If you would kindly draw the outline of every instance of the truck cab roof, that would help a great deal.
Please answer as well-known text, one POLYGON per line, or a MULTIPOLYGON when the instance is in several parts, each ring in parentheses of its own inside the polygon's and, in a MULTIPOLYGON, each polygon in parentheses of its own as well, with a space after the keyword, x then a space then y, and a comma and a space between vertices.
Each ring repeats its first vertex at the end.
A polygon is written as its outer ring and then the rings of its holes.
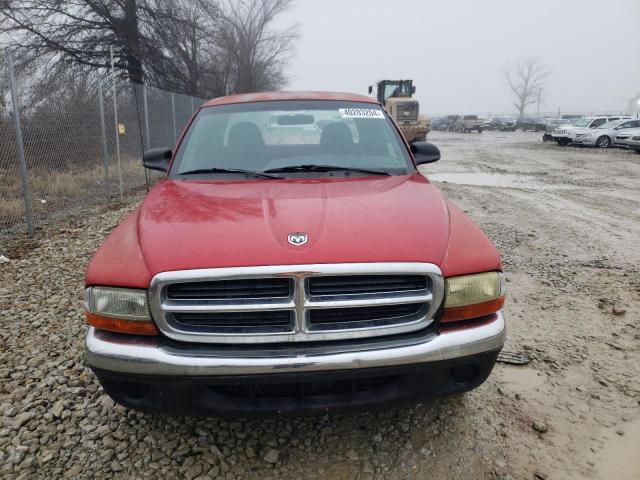
POLYGON ((356 94, 339 92, 315 91, 275 91, 271 92, 248 93, 226 96, 213 99, 206 102, 202 107, 209 107, 213 106, 244 103, 273 101, 318 100, 335 101, 333 100, 378 104, 377 100, 368 96, 356 94))

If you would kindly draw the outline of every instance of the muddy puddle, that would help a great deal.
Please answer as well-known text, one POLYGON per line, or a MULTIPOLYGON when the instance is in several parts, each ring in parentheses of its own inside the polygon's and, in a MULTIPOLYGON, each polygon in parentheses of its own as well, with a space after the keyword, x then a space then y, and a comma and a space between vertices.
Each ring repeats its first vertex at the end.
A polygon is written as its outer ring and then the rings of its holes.
POLYGON ((619 480, 640 480, 640 417, 634 421, 624 424, 618 428, 624 433, 621 435, 609 430, 604 434, 604 447, 600 453, 595 468, 598 473, 597 478, 604 480, 614 479, 619 480))
POLYGON ((460 172, 456 173, 435 173, 427 175, 430 180, 437 182, 443 182, 463 185, 495 187, 502 188, 516 188, 523 189, 542 190, 557 187, 542 183, 538 181, 532 176, 525 176, 510 174, 484 173, 467 172, 460 172))

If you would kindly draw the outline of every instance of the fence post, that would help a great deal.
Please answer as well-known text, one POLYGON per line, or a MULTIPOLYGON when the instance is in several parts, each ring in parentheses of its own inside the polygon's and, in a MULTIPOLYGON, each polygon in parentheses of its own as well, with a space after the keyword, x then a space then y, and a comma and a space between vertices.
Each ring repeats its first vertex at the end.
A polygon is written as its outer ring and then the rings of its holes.
POLYGON ((123 188, 122 171, 120 151, 119 132, 118 118, 116 85, 115 70, 115 64, 113 50, 113 46, 110 46, 111 64, 112 89, 113 93, 114 121, 115 126, 116 148, 119 181, 120 199, 122 203, 124 202, 123 195, 123 188))
POLYGON ((173 122, 173 126, 174 146, 176 142, 177 144, 176 122, 175 107, 175 96, 172 92, 171 96, 172 116, 173 122))
POLYGON ((111 198, 111 192, 109 172, 109 163, 107 143, 106 132, 106 126, 104 112, 104 101, 102 80, 99 80, 98 87, 98 96, 99 110, 101 134, 101 143, 102 157, 104 169, 105 183, 107 197, 111 198))
POLYGON ((147 90, 146 85, 143 85, 143 99, 144 115, 145 121, 146 143, 147 141, 146 149, 151 149, 150 139, 149 122, 148 111, 147 90))
POLYGON ((20 167, 21 183, 25 208, 25 215, 28 234, 33 234, 34 230, 30 188, 28 181, 28 176, 20 118, 20 111, 18 99, 12 55, 10 50, 7 46, 5 52, 9 78, 15 130, 16 134, 16 139, 18 150, 18 156, 20 167))

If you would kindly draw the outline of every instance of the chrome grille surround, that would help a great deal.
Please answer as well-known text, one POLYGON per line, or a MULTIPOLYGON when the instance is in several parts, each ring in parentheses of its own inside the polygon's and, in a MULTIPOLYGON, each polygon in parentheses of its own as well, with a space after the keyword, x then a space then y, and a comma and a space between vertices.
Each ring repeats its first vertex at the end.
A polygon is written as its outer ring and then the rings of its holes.
POLYGON ((440 269, 432 263, 391 263, 318 264, 221 268, 164 272, 153 277, 149 290, 149 299, 152 315, 162 333, 171 339, 188 342, 236 344, 333 341, 392 335, 416 331, 427 327, 433 323, 435 314, 441 304, 444 293, 444 282, 440 269), (288 298, 227 300, 193 299, 186 300, 168 299, 167 286, 178 283, 201 282, 238 279, 263 279, 288 277, 294 282, 291 294, 288 298), (313 296, 309 294, 307 278, 318 276, 359 276, 381 275, 424 275, 427 280, 425 289, 394 292, 313 296), (244 333, 238 329, 199 329, 189 330, 173 321, 173 313, 212 313, 273 311, 286 310, 293 313, 291 326, 288 331, 271 331, 267 328, 244 333), (339 323, 334 329, 314 329, 309 320, 310 310, 367 307, 390 305, 403 305, 409 303, 423 303, 424 307, 417 315, 397 317, 397 322, 386 320, 362 322, 356 329, 351 322, 343 329, 339 323))

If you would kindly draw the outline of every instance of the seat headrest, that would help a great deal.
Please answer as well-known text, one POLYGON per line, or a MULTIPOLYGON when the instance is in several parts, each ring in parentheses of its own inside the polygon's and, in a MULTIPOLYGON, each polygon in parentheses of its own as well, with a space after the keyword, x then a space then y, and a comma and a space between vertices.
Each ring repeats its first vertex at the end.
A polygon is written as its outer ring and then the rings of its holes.
POLYGON ((327 148, 331 148, 349 146, 353 146, 353 136, 350 128, 345 123, 337 122, 333 122, 327 124, 322 131, 320 139, 320 146, 327 148))
POLYGON ((265 142, 259 129, 254 123, 248 122, 239 122, 231 127, 229 132, 227 145, 236 148, 265 147, 265 142))

